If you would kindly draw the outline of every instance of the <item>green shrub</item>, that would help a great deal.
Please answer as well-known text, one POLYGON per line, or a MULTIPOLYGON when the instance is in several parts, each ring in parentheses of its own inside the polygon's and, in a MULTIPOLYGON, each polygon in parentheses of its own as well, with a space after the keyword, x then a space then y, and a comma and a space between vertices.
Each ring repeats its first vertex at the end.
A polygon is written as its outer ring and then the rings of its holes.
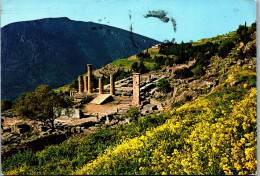
POLYGON ((219 47, 219 51, 218 55, 222 57, 228 56, 227 55, 235 45, 233 41, 230 39, 226 39, 228 40, 224 40, 219 47))
POLYGON ((245 75, 238 75, 235 77, 239 84, 240 83, 247 83, 249 88, 254 87, 256 87, 256 80, 257 82, 256 77, 255 75, 247 75, 249 76, 245 75))
POLYGON ((185 103, 183 101, 179 101, 179 102, 174 103, 170 106, 173 108, 177 108, 183 105, 185 103))
POLYGON ((137 121, 140 116, 140 112, 138 108, 130 108, 130 109, 125 115, 124 114, 125 118, 129 118, 129 120, 134 122, 137 121))
POLYGON ((202 65, 200 65, 196 66, 196 67, 193 71, 195 77, 197 77, 205 74, 205 70, 204 70, 202 65))
POLYGON ((193 72, 189 69, 188 68, 184 68, 182 69, 177 70, 173 73, 175 74, 174 78, 180 79, 189 78, 187 77, 192 77, 193 76, 193 72))
POLYGON ((162 78, 164 79, 160 79, 156 85, 159 89, 160 92, 166 93, 170 92, 171 89, 170 84, 167 78, 162 78))

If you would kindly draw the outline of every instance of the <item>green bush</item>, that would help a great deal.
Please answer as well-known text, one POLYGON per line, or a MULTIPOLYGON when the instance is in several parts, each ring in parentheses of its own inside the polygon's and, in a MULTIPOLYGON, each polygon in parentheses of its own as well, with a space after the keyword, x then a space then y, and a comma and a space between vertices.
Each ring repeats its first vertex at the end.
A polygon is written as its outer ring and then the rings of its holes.
POLYGON ((133 122, 137 121, 140 116, 140 112, 138 108, 130 108, 130 109, 125 115, 124 114, 125 118, 129 118, 129 120, 133 122))
POLYGON ((239 84, 240 83, 247 83, 249 88, 254 87, 256 87, 256 80, 257 82, 256 77, 255 75, 247 75, 249 76, 243 75, 238 75, 235 77, 239 84))
POLYGON ((180 79, 189 78, 187 77, 192 77, 193 76, 193 72, 189 69, 188 68, 184 68, 182 69, 177 70, 173 73, 175 74, 174 78, 180 79))
POLYGON ((222 57, 228 56, 227 55, 235 45, 233 41, 230 39, 226 39, 228 40, 224 40, 219 47, 219 51, 218 55, 222 57))
POLYGON ((200 65, 196 66, 196 67, 193 71, 195 77, 197 77, 205 74, 205 70, 204 70, 202 65, 200 65))
POLYGON ((174 103, 170 106, 173 108, 177 108, 183 105, 185 103, 183 101, 179 101, 179 102, 174 103))
POLYGON ((138 62, 134 62, 131 67, 133 71, 143 74, 143 73, 147 73, 149 71, 145 66, 143 62, 144 61, 140 61, 139 65, 138 62))
POLYGON ((156 85, 159 89, 160 92, 167 93, 171 91, 170 83, 169 82, 167 78, 162 78, 164 79, 160 79, 156 85))

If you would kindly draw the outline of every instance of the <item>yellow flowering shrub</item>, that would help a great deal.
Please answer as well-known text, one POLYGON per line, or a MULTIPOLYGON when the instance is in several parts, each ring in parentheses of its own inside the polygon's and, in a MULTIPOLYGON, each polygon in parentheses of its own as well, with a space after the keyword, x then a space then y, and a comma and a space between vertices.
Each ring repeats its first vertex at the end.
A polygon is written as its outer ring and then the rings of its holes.
POLYGON ((104 154, 99 155, 96 159, 77 170, 74 174, 170 174, 252 174, 256 173, 256 88, 251 88, 241 101, 230 100, 232 96, 226 95, 222 97, 217 97, 216 99, 225 103, 227 107, 223 108, 221 103, 217 104, 210 98, 205 97, 176 109, 171 111, 167 110, 167 114, 171 114, 172 118, 166 121, 164 124, 149 130, 144 135, 130 139, 125 139, 115 147, 107 149, 104 154), (216 108, 220 110, 221 116, 218 115, 216 108))

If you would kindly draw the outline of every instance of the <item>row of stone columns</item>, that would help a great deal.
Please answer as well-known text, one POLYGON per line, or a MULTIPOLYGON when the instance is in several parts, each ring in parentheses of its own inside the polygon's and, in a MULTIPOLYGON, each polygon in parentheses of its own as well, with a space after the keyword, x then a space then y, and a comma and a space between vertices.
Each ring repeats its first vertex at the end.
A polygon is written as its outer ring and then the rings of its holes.
MULTIPOLYGON (((93 93, 94 86, 93 79, 92 70, 92 66, 91 64, 87 64, 88 74, 88 76, 84 76, 84 77, 80 75, 78 77, 78 83, 79 93, 87 92, 89 93, 93 93)), ((111 95, 115 95, 115 86, 114 81, 113 74, 110 74, 110 93, 111 95)), ((99 94, 104 94, 104 88, 103 77, 99 78, 99 94)))
MULTIPOLYGON (((87 65, 88 71, 88 77, 86 76, 80 76, 78 77, 78 81, 79 93, 85 92, 88 91, 88 93, 93 93, 93 87, 94 89, 92 70, 92 65, 90 64, 87 65)), ((133 76, 133 104, 136 105, 140 105, 140 73, 134 73, 133 76)), ((113 74, 110 74, 110 95, 115 95, 115 86, 113 74)), ((99 94, 104 94, 104 88, 103 77, 99 78, 99 94)))

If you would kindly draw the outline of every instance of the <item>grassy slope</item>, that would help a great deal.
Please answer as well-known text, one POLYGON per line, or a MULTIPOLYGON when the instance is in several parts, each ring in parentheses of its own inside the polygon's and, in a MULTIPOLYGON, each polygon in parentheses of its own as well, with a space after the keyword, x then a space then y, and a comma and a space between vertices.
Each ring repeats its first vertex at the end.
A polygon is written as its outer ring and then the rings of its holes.
MULTIPOLYGON (((222 60, 212 59, 209 67, 215 67, 219 64, 218 73, 224 79, 211 92, 204 97, 198 99, 173 110, 167 110, 160 115, 150 115, 141 118, 138 122, 132 123, 123 127, 103 129, 85 138, 78 140, 69 140, 57 146, 52 146, 36 154, 27 152, 14 156, 3 162, 3 169, 5 174, 209 174, 252 174, 256 173, 256 71, 250 68, 245 64, 242 68, 235 65, 231 66, 224 74, 221 64, 224 64, 226 60, 237 60, 234 58, 223 58, 222 60), (236 86, 230 87, 230 82, 238 81, 236 86)), ((113 62, 114 66, 121 66, 129 67, 132 61, 127 59, 113 62)), ((214 41, 221 40, 230 34, 206 40, 214 41)))

